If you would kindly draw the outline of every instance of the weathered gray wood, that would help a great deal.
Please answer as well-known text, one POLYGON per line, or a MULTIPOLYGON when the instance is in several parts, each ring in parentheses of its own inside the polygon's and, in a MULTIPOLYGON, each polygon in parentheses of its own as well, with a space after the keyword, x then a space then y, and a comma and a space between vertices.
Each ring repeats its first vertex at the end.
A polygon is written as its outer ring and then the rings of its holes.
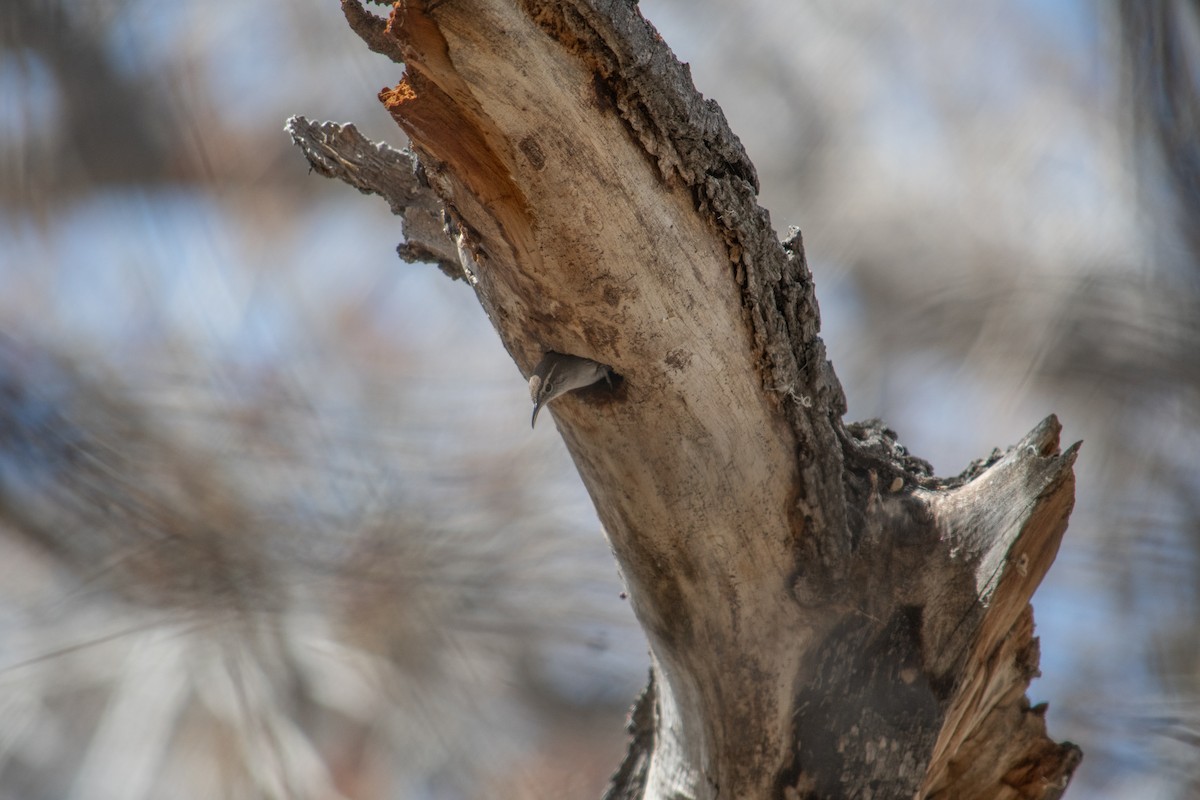
POLYGON ((349 184, 365 194, 377 194, 387 201, 391 210, 403 220, 404 243, 398 248, 399 255, 408 262, 433 262, 453 278, 463 278, 463 273, 456 249, 444 227, 442 202, 423 179, 419 164, 409 151, 395 149, 383 143, 374 143, 364 137, 353 124, 341 125, 333 122, 313 123, 301 115, 288 119, 285 129, 304 153, 314 171, 349 184))
POLYGON ((845 401, 820 339, 817 304, 798 232, 781 244, 757 201, 755 171, 717 106, 696 94, 688 73, 631 4, 614 0, 459 0, 399 3, 386 22, 346 0, 347 19, 372 49, 406 65, 405 76, 379 96, 409 138, 432 191, 440 198, 464 273, 524 376, 547 350, 582 356, 611 366, 623 380, 559 398, 550 408, 606 529, 652 651, 652 683, 633 716, 634 739, 609 798, 1054 797, 1078 762, 1078 749, 1047 739, 1041 713, 1024 699, 1037 662, 1028 599, 1052 562, 1073 501, 1073 449, 1058 453, 1058 423, 1050 417, 1013 449, 953 480, 938 480, 879 423, 844 426, 845 401))

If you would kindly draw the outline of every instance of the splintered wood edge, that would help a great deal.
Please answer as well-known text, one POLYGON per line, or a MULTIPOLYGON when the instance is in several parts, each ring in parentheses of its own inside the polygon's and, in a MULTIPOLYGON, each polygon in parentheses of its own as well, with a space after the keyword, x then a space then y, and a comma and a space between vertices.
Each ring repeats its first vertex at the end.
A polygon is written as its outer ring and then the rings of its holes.
POLYGON ((1033 615, 1029 600, 1055 559, 1074 501, 1074 466, 1079 444, 1058 453, 1059 422, 1051 416, 994 465, 970 482, 943 495, 932 503, 953 544, 964 548, 976 562, 978 596, 983 610, 960 680, 940 734, 920 797, 1053 798, 1061 795, 1081 758, 1081 750, 1071 743, 1056 743, 1047 736, 1044 706, 1031 707, 1025 693, 1038 671, 1039 650, 1033 634, 1033 615))

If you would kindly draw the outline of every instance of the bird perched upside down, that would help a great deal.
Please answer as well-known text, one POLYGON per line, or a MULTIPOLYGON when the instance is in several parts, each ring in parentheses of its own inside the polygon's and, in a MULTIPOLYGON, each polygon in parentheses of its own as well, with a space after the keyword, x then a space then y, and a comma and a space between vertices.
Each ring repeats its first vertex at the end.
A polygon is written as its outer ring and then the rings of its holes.
POLYGON ((531 421, 531 427, 535 427, 538 414, 542 407, 555 398, 565 393, 592 385, 603 379, 611 385, 611 368, 593 360, 581 357, 553 352, 548 352, 535 368, 529 382, 531 399, 535 404, 531 421))

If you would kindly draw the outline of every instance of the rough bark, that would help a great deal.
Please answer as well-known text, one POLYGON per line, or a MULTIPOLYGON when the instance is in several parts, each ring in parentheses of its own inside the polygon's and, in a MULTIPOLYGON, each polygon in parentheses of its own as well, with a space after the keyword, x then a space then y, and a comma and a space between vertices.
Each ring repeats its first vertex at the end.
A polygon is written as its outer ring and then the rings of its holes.
POLYGON ((318 170, 384 195, 403 213, 423 191, 439 198, 458 264, 523 375, 549 350, 610 364, 622 380, 565 396, 549 406, 601 518, 651 646, 652 679, 632 718, 633 742, 608 794, 610 798, 1057 797, 1078 761, 1079 749, 1047 739, 1041 708, 1031 708, 1024 694, 1038 667, 1029 598, 1053 560, 1072 504, 1074 448, 1058 452, 1058 422, 1050 417, 1016 446, 952 480, 937 479, 878 422, 844 426, 845 399, 820 340, 817 304, 798 231, 781 243, 756 200, 756 172, 717 106, 697 95, 688 73, 631 3, 614 0, 460 0, 397 3, 386 21, 345 0, 346 18, 370 48, 406 65, 402 80, 379 96, 411 140, 413 154, 383 167, 417 177, 414 188, 391 194, 359 168, 363 145, 345 132, 294 119, 289 127, 318 170))

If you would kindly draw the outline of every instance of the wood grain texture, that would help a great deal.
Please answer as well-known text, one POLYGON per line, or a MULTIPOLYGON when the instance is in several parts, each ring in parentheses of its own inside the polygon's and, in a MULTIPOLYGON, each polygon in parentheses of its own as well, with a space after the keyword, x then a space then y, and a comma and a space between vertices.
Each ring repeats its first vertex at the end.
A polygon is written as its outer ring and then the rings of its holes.
POLYGON ((556 400, 551 411, 600 515, 651 648, 653 684, 636 708, 630 754, 614 778, 610 798, 1051 797, 1067 783, 1079 751, 1047 739, 1041 716, 1024 698, 1037 664, 1028 599, 1054 558, 1073 499, 1073 449, 1058 453, 1058 422, 1049 418, 1016 447, 952 480, 938 480, 879 423, 843 425, 844 396, 820 341, 818 308, 798 231, 780 241, 756 199, 755 171, 717 106, 696 93, 688 73, 633 5, 615 0, 460 0, 397 3, 385 22, 346 0, 347 18, 371 48, 405 64, 405 76, 380 98, 407 134, 430 190, 439 196, 462 269, 523 376, 549 350, 609 364, 622 378, 614 392, 600 386, 556 400))

